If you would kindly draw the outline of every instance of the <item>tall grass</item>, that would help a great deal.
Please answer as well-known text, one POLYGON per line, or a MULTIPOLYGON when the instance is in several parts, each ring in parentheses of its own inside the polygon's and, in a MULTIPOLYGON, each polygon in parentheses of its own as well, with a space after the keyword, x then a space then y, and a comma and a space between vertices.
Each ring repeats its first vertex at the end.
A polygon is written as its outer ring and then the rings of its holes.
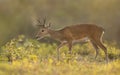
POLYGON ((92 47, 90 43, 80 44, 76 44, 74 45, 72 50, 72 54, 68 54, 68 50, 67 46, 64 46, 60 51, 60 61, 57 60, 57 54, 56 50, 57 44, 53 43, 49 44, 45 43, 41 43, 33 39, 26 39, 24 35, 17 36, 19 37, 13 39, 4 46, 1 48, 0 65, 0 75, 119 75, 120 67, 120 49, 116 47, 116 44, 114 43, 109 43, 105 42, 105 45, 108 49, 109 62, 110 63, 106 64, 104 59, 105 57, 104 53, 101 49, 97 59, 95 59, 95 51, 93 47, 92 47))

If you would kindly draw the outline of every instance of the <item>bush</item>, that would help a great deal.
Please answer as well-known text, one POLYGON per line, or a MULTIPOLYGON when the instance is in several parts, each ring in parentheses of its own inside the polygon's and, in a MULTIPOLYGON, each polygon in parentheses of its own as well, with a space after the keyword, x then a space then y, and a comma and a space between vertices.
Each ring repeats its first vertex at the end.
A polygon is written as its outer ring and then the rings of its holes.
MULTIPOLYGON (((54 42, 53 44, 41 43, 33 39, 29 39, 25 38, 25 36, 23 35, 22 35, 18 36, 19 37, 13 39, 4 46, 2 48, 2 53, 4 54, 3 57, 5 56, 7 59, 7 60, 11 62, 17 60, 21 60, 28 59, 30 61, 40 61, 45 60, 51 58, 55 60, 57 60, 57 54, 56 50, 57 46, 54 42)), ((79 60, 87 60, 85 59, 89 60, 93 60, 95 56, 95 50, 92 46, 87 43, 83 44, 76 44, 73 46, 72 53, 70 56, 68 53, 68 47, 66 46, 62 47, 60 51, 60 56, 61 60, 71 60, 69 59, 74 60, 72 59, 79 60)), ((112 60, 119 59, 120 57, 120 52, 119 48, 115 47, 115 45, 107 43, 106 45, 108 49, 108 56, 110 60, 112 60)), ((103 51, 101 49, 99 55, 99 57, 100 55, 99 60, 105 58, 105 55, 103 51)))

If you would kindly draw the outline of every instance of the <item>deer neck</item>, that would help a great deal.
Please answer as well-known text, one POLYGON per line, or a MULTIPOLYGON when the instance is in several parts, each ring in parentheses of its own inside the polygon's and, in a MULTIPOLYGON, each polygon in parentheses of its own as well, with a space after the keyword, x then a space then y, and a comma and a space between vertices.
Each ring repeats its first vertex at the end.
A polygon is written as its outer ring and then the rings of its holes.
POLYGON ((62 34, 58 31, 53 30, 49 29, 49 31, 50 37, 55 38, 53 39, 60 40, 62 38, 61 35, 62 34))

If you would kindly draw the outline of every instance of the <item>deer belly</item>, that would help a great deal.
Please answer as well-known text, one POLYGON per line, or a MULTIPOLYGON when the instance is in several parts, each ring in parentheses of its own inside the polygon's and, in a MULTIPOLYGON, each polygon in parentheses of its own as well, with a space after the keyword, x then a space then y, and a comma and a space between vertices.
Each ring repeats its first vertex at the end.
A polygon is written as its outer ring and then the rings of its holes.
POLYGON ((88 42, 89 40, 89 38, 88 37, 84 37, 84 38, 76 40, 73 40, 73 42, 88 42))

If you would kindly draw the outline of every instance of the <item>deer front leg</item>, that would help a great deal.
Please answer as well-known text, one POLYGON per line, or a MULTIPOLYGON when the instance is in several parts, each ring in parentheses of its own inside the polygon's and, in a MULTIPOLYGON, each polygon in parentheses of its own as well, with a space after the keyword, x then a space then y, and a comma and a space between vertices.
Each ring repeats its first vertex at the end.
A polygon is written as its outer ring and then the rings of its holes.
POLYGON ((67 42, 62 42, 57 48, 57 58, 59 61, 60 57, 60 48, 63 46, 67 44, 67 42))
POLYGON ((69 42, 68 46, 69 48, 69 52, 67 53, 71 54, 72 52, 72 42, 69 42))

